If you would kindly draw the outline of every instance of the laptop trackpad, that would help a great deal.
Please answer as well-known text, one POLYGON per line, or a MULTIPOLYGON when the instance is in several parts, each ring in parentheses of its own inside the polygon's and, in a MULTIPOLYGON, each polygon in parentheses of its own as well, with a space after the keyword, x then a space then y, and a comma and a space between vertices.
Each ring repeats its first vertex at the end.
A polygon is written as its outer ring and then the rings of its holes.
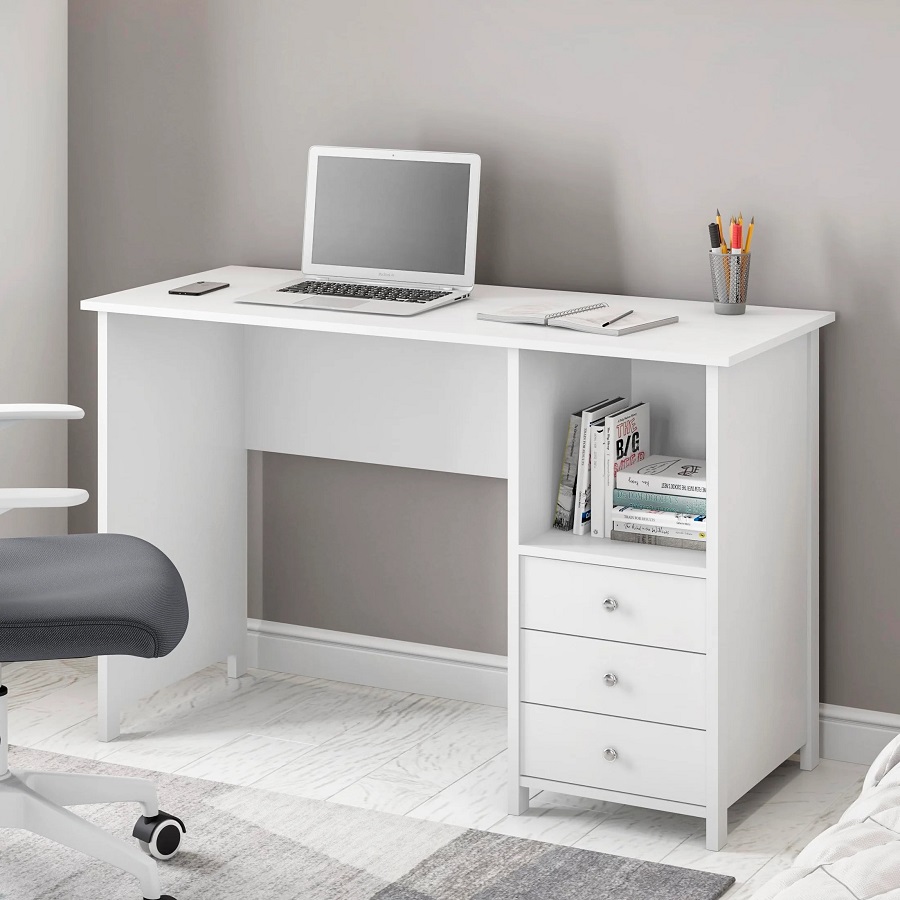
POLYGON ((353 309, 371 301, 366 298, 362 299, 330 296, 328 297, 309 296, 297 301, 294 305, 306 308, 325 309, 353 309))

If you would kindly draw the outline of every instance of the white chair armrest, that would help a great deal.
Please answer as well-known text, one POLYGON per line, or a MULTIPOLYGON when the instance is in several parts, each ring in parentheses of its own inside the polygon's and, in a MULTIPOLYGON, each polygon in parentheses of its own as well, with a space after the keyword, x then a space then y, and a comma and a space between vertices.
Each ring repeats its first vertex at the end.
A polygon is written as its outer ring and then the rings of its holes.
POLYGON ((0 513, 14 509, 68 507, 79 505, 87 501, 89 495, 87 491, 79 489, 61 488, 0 488, 0 513))
POLYGON ((0 404, 0 428, 4 425, 22 421, 36 420, 80 419, 84 417, 84 412, 80 407, 64 404, 58 404, 31 403, 27 404, 0 404))

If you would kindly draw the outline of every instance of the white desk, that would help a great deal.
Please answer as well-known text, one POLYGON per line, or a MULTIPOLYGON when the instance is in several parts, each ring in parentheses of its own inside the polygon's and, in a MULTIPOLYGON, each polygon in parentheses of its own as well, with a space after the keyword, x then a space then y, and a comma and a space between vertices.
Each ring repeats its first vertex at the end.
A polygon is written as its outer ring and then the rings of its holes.
MULTIPOLYGON (((246 669, 246 450, 251 449, 508 478, 510 809, 524 810, 531 786, 706 817, 709 847, 718 849, 726 839, 727 807, 796 750, 808 769, 818 762, 818 329, 834 320, 834 313, 753 307, 740 319, 715 316, 709 303, 631 298, 635 307, 678 313, 679 324, 620 338, 477 321, 475 313, 552 292, 479 285, 470 300, 407 319, 238 305, 235 298, 296 275, 285 270, 227 267, 85 301, 81 308, 99 312, 99 529, 136 534, 160 546, 182 571, 191 605, 191 624, 182 645, 163 661, 110 657, 100 661, 100 738, 116 738, 122 710, 146 694, 224 658, 233 677, 246 669), (707 457, 711 532, 707 553, 618 543, 549 529, 567 418, 571 410, 614 391, 651 402, 654 451, 707 457), (232 288, 197 298, 167 295, 168 288, 200 279, 231 282, 232 288), (620 685, 608 689, 601 679, 608 666, 616 666, 620 685), (342 428, 341 409, 353 408, 353 430, 342 428), (606 612, 604 598, 615 597, 619 608, 606 612), (608 745, 618 752, 614 762, 602 757, 608 745)), ((573 306, 589 296, 571 294, 573 306)))

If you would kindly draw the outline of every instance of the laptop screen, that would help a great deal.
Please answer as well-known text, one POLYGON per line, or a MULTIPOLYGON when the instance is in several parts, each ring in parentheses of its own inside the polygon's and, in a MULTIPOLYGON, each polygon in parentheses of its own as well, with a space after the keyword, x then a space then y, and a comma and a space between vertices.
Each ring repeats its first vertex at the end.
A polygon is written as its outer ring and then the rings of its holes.
POLYGON ((470 174, 471 166, 467 163, 333 156, 321 156, 318 161, 311 260, 314 265, 356 267, 454 275, 465 274, 470 174))

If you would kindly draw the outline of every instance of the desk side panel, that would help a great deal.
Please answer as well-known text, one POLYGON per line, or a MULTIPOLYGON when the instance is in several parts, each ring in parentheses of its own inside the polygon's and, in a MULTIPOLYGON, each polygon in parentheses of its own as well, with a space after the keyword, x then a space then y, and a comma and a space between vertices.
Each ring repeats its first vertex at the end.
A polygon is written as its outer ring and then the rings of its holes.
POLYGON ((247 328, 246 333, 247 384, 246 403, 247 447, 255 450, 502 478, 507 475, 506 395, 507 353, 504 349, 376 337, 266 328, 247 328))
POLYGON ((709 601, 711 605, 709 645, 711 674, 718 673, 710 692, 709 735, 718 743, 709 756, 718 763, 712 767, 711 802, 730 805, 805 743, 808 685, 809 515, 807 341, 805 336, 734 367, 709 369, 708 459, 710 475, 709 601))
POLYGON ((247 470, 244 443, 243 340, 240 326, 101 314, 99 332, 99 531, 134 534, 156 545, 171 558, 185 580, 191 621, 183 641, 168 658, 148 660, 126 657, 105 657, 100 661, 100 739, 111 740, 118 732, 120 714, 127 705, 210 664, 232 658, 232 670, 242 668, 246 645, 247 470))

